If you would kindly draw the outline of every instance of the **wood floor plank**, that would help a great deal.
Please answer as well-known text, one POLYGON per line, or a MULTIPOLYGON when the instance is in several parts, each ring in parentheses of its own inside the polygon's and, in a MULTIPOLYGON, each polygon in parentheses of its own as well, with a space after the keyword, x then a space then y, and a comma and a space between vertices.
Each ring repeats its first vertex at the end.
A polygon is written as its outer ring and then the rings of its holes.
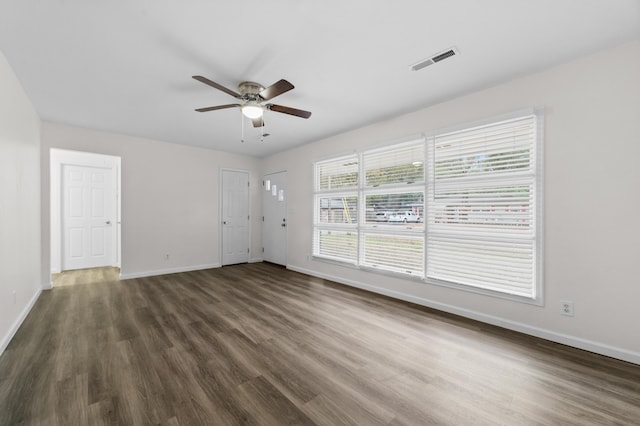
POLYGON ((257 263, 122 281, 115 279, 111 271, 83 271, 65 285, 43 293, 0 359, 0 425, 124 425, 137 424, 180 425, 276 425, 289 424, 356 425, 476 424, 485 425, 640 425, 640 367, 485 324, 312 277, 269 264, 257 263), (88 283, 87 276, 104 281, 88 283))
POLYGON ((304 412, 288 399, 274 386, 266 379, 262 376, 255 379, 240 386, 236 389, 242 401, 242 405, 246 406, 257 420, 259 424, 266 425, 312 425, 315 423, 305 415, 304 412))

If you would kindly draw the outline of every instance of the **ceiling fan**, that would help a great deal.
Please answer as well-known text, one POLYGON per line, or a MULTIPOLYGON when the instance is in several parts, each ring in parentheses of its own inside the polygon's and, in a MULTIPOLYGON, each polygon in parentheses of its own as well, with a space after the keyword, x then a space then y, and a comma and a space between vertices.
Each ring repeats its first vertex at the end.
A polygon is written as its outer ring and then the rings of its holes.
POLYGON ((286 80, 282 79, 270 86, 266 88, 257 83, 245 81, 237 85, 240 94, 202 76, 193 76, 194 79, 226 93, 241 101, 241 103, 228 104, 195 109, 195 111, 202 112, 238 107, 241 108, 243 115, 252 120, 253 127, 261 127, 264 125, 263 114, 265 109, 277 112, 291 115, 307 119, 311 116, 311 112, 285 106, 268 103, 263 103, 294 88, 292 84, 286 80))

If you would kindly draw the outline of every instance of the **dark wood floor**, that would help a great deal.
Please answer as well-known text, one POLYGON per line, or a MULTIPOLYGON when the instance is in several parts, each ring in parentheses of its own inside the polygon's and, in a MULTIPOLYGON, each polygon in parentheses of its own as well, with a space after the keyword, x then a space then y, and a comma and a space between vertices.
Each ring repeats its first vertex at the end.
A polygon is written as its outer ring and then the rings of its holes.
POLYGON ((603 357, 302 275, 270 264, 251 264, 149 278, 56 288, 43 294, 0 360, 0 424, 5 425, 146 425, 302 424, 415 425, 430 424, 545 425, 640 424, 640 366, 603 357))

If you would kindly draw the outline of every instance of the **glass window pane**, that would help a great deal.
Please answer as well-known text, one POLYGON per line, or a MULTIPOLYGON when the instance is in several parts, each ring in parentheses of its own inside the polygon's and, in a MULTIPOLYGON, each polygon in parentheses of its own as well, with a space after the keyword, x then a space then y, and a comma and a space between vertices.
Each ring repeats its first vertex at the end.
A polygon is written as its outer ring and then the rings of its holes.
POLYGON ((533 190, 532 185, 489 185, 476 188, 457 188, 439 189, 435 191, 435 197, 433 201, 429 223, 440 228, 449 227, 465 228, 471 230, 472 228, 491 229, 506 231, 529 231, 533 229, 533 190))
POLYGON ((424 192, 421 191, 417 192, 385 193, 365 194, 366 224, 376 224, 423 223, 424 215, 424 192))
POLYGON ((339 197, 319 197, 316 205, 319 210, 318 215, 318 219, 319 223, 331 224, 340 223, 356 223, 358 219, 357 206, 357 196, 341 196, 339 197))

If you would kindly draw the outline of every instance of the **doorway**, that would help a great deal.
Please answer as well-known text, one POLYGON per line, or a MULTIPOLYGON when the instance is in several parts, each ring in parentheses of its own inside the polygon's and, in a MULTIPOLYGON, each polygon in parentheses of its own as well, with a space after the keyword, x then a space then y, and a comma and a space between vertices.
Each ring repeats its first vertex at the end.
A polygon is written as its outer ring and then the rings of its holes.
POLYGON ((91 153, 54 149, 50 150, 51 252, 51 273, 56 274, 65 271, 105 267, 120 268, 120 166, 121 162, 119 157, 91 153))
POLYGON ((269 262, 286 266, 287 262, 287 210, 286 208, 288 195, 287 184, 287 172, 283 171, 264 175, 262 196, 263 218, 262 236, 263 244, 263 260, 269 262))
POLYGON ((249 173, 245 171, 221 170, 221 192, 222 196, 221 207, 222 233, 222 266, 248 262, 250 254, 250 228, 249 183, 249 173))

